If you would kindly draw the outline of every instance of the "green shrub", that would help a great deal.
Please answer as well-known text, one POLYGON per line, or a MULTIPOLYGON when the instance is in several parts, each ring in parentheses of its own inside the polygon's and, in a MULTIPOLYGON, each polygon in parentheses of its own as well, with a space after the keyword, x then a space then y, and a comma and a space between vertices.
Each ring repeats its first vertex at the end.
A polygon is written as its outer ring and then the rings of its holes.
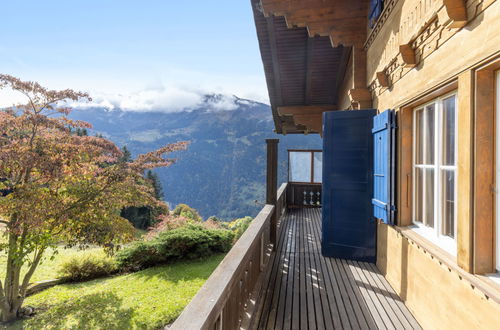
POLYGON ((115 260, 111 257, 101 254, 88 254, 81 256, 76 256, 65 262, 59 268, 58 272, 61 277, 71 282, 75 282, 84 281, 107 276, 118 272, 118 266, 115 260))
POLYGON ((236 219, 230 222, 228 226, 234 233, 235 237, 235 240, 239 239, 243 234, 249 226, 252 220, 253 220, 251 217, 247 216, 247 217, 236 219))
POLYGON ((185 204, 178 204, 174 210, 172 215, 184 217, 195 221, 200 221, 204 220, 202 218, 197 211, 197 210, 185 204))
POLYGON ((202 257, 217 253, 227 252, 231 247, 233 239, 233 233, 229 230, 205 228, 204 226, 196 224, 187 224, 186 226, 158 233, 152 240, 135 242, 121 250, 116 255, 116 259, 120 267, 124 270, 137 270, 169 262, 180 259, 193 259, 202 257))

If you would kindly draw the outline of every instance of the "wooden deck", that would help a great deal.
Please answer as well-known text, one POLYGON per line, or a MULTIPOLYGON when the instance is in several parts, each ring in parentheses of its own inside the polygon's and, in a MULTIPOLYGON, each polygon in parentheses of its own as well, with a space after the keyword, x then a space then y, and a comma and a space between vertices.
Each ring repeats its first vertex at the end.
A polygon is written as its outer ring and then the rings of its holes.
POLYGON ((321 253, 321 213, 320 209, 308 208, 310 209, 290 209, 283 217, 276 254, 270 259, 258 296, 255 313, 252 319, 251 328, 256 329, 406 329, 420 329, 419 325, 406 307, 377 269, 374 264, 323 257, 321 253))

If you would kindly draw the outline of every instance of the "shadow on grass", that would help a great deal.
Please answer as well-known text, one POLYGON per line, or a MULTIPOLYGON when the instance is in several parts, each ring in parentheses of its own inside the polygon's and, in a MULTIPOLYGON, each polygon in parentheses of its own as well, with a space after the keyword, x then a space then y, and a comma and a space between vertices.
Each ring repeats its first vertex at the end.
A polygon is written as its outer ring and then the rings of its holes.
POLYGON ((122 299, 112 293, 105 292, 85 295, 72 299, 67 300, 52 306, 37 306, 37 316, 31 318, 18 321, 9 327, 11 329, 24 329, 28 328, 39 329, 45 328, 58 329, 126 329, 133 328, 132 319, 134 314, 134 310, 129 308, 122 308, 122 299))

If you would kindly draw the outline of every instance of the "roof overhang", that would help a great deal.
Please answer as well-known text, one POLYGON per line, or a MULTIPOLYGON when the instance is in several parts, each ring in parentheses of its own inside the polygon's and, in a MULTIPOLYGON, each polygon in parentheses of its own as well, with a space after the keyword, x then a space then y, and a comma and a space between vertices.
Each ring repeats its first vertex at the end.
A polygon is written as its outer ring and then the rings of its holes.
POLYGON ((321 133, 321 118, 324 111, 338 110, 339 89, 342 83, 353 46, 361 48, 366 37, 368 2, 364 0, 338 0, 334 1, 314 0, 251 0, 259 43, 276 130, 279 134, 308 133, 321 133))

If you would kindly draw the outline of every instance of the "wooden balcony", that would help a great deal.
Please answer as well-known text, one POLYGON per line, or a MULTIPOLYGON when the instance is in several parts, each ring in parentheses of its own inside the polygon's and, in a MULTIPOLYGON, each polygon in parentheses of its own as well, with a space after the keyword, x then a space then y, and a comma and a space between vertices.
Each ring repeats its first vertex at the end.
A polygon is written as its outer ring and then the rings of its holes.
POLYGON ((404 304, 373 264, 323 257, 321 253, 321 209, 312 207, 302 208, 288 208, 287 199, 289 184, 283 184, 278 191, 276 205, 266 205, 170 329, 381 329, 419 329, 420 327, 404 304), (277 240, 274 251, 270 239, 271 220, 275 211, 278 218, 277 240))
POLYGON ((253 329, 420 329, 419 325, 403 303, 380 273, 374 264, 323 257, 321 253, 321 208, 303 208, 301 209, 288 209, 280 222, 279 239, 276 253, 272 256, 263 278, 262 285, 258 288, 256 307, 249 326, 253 329))

